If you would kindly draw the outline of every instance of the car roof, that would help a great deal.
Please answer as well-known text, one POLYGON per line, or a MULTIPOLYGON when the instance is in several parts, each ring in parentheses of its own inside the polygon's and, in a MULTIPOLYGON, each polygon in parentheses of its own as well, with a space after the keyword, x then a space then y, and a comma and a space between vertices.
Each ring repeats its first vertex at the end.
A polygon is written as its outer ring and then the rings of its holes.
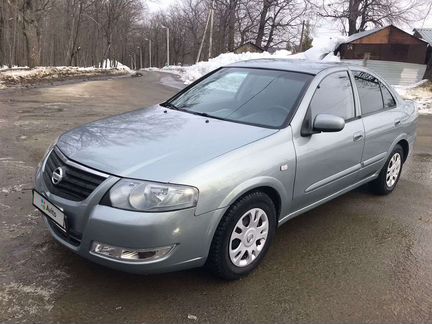
POLYGON ((268 58, 262 59, 256 59, 236 62, 228 65, 226 67, 258 68, 267 69, 282 70, 295 72, 306 73, 315 75, 324 70, 329 68, 336 67, 349 67, 349 65, 345 63, 339 62, 326 62, 314 61, 298 59, 268 58))

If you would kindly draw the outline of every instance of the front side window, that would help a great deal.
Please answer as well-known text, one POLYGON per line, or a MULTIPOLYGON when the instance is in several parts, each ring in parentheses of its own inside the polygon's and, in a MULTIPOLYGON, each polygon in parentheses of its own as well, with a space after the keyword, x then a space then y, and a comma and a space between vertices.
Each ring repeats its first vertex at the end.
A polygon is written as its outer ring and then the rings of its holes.
POLYGON ((201 81, 183 93, 166 103, 177 109, 192 113, 200 114, 225 120, 273 128, 280 128, 294 111, 303 93, 313 76, 306 74, 286 71, 244 68, 222 68, 201 81))
POLYGON ((311 115, 313 121, 318 114, 330 114, 338 116, 348 120, 355 117, 354 101, 352 88, 348 73, 346 71, 342 72, 338 72, 331 74, 323 79, 315 92, 310 104, 311 115))

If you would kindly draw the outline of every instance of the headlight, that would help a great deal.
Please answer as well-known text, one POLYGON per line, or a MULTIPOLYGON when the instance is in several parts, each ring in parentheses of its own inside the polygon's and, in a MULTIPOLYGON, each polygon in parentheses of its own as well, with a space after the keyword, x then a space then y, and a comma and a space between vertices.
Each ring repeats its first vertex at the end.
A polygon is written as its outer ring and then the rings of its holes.
POLYGON ((127 210, 152 212, 163 211, 169 211, 195 207, 198 200, 198 190, 194 187, 179 185, 158 183, 128 179, 122 179, 113 186, 107 195, 109 199, 103 199, 102 203, 114 207, 127 210))

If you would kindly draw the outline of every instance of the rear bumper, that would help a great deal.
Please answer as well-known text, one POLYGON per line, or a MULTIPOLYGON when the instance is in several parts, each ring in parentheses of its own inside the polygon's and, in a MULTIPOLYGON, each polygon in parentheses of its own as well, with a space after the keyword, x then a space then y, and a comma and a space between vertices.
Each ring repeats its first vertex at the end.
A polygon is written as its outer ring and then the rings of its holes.
POLYGON ((97 204, 104 194, 118 179, 114 177, 110 177, 95 190, 88 198, 81 202, 69 201, 54 195, 48 191, 40 172, 38 170, 35 181, 35 190, 47 197, 49 201, 63 209, 70 227, 69 233, 65 235, 53 222, 44 217, 51 234, 58 242, 83 257, 99 264, 122 271, 137 273, 149 273, 173 271, 201 266, 205 263, 207 257, 214 232, 226 209, 221 209, 196 216, 194 208, 171 212, 157 213, 147 213, 126 211, 97 204), (94 241, 115 246, 133 249, 147 249, 175 245, 174 250, 165 258, 147 263, 112 259, 90 253, 91 246, 94 241))

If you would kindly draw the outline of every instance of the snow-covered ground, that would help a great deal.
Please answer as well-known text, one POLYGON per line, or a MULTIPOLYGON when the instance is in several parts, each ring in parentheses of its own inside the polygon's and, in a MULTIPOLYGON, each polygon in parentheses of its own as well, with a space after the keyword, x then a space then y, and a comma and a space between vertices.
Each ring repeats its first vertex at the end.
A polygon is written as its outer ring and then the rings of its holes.
POLYGON ((7 70, 22 69, 28 69, 28 67, 26 66, 17 66, 15 65, 10 68, 6 65, 2 65, 4 66, 0 66, 0 72, 6 71, 7 70))
POLYGON ((100 67, 75 67, 67 66, 45 67, 36 67, 31 69, 27 67, 16 67, 10 68, 4 67, 0 68, 0 89, 10 86, 28 84, 33 84, 42 81, 57 81, 83 77, 83 78, 108 75, 120 75, 133 72, 128 67, 118 62, 117 63, 116 67, 110 67, 110 62, 105 61, 100 64, 100 67))
POLYGON ((417 107, 420 114, 432 114, 432 81, 423 80, 419 82, 410 86, 393 86, 403 99, 413 100, 415 102, 417 107))

